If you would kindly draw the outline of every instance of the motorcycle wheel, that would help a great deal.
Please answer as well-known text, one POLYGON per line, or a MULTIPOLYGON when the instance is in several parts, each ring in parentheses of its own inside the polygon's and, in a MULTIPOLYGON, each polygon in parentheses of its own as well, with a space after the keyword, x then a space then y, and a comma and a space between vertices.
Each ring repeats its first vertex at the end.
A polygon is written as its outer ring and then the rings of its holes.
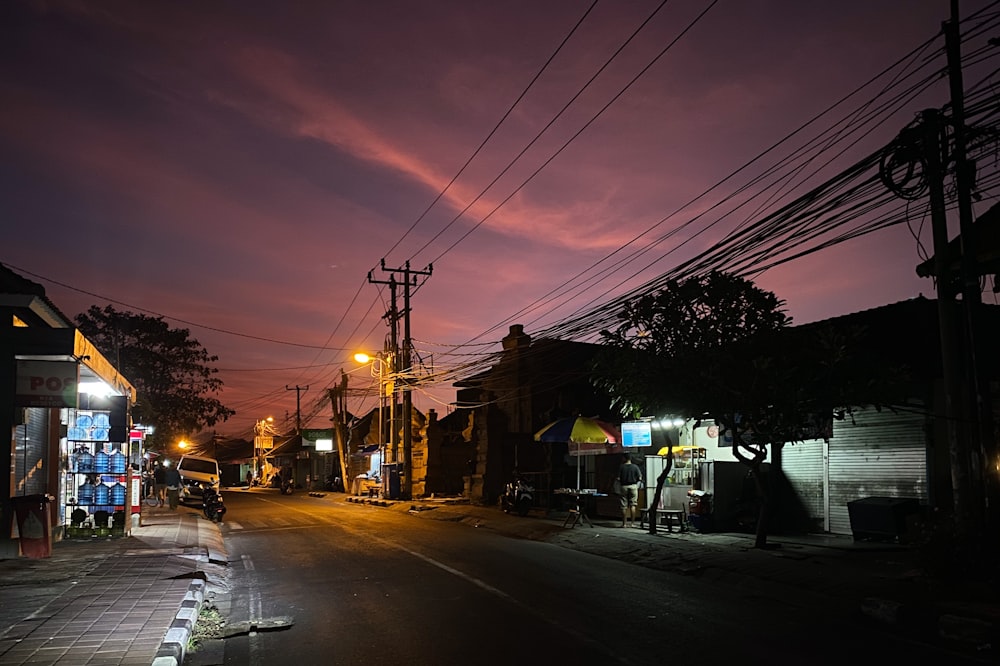
POLYGON ((522 517, 526 516, 529 512, 531 506, 531 502, 527 498, 523 498, 517 502, 517 514, 522 517))

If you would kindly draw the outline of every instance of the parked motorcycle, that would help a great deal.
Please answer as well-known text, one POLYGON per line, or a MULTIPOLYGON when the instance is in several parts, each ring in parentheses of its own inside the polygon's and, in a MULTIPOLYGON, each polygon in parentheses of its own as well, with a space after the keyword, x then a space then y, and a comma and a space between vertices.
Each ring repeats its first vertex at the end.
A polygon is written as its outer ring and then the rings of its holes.
POLYGON ((501 497, 501 508, 506 513, 515 513, 520 516, 526 516, 533 504, 533 494, 534 488, 530 485, 520 476, 516 476, 512 481, 506 484, 504 493, 501 497))
POLYGON ((222 523, 226 509, 221 494, 213 483, 202 483, 202 497, 203 513, 208 520, 215 522, 222 523))
POLYGON ((281 494, 288 495, 293 494, 294 488, 294 481, 290 479, 282 479, 280 487, 281 494))

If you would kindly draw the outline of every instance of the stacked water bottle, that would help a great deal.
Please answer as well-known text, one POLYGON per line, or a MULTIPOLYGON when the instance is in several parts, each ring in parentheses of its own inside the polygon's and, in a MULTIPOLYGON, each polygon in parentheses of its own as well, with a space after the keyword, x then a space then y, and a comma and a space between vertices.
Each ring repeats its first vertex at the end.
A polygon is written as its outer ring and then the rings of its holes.
POLYGON ((127 467, 126 457, 117 445, 110 455, 102 448, 93 456, 86 445, 79 445, 71 457, 71 472, 87 475, 82 484, 78 487, 77 498, 77 505, 92 505, 95 511, 103 511, 112 512, 116 506, 124 506, 126 499, 126 488, 116 477, 126 473, 127 467))

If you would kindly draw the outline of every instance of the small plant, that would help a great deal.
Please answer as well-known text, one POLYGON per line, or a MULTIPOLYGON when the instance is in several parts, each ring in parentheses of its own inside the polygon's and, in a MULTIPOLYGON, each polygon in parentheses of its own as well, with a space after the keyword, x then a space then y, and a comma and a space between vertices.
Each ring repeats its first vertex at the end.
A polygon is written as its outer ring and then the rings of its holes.
POLYGON ((190 652, 198 651, 204 641, 222 638, 225 619, 214 604, 208 603, 202 605, 199 614, 186 649, 190 652))

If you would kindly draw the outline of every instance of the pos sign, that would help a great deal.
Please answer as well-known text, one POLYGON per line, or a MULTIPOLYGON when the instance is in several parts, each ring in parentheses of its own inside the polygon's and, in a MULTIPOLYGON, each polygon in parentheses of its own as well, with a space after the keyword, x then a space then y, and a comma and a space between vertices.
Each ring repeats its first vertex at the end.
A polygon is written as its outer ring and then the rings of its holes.
POLYGON ((16 371, 16 405, 22 407, 76 407, 79 375, 79 364, 71 361, 52 361, 18 360, 16 371))

